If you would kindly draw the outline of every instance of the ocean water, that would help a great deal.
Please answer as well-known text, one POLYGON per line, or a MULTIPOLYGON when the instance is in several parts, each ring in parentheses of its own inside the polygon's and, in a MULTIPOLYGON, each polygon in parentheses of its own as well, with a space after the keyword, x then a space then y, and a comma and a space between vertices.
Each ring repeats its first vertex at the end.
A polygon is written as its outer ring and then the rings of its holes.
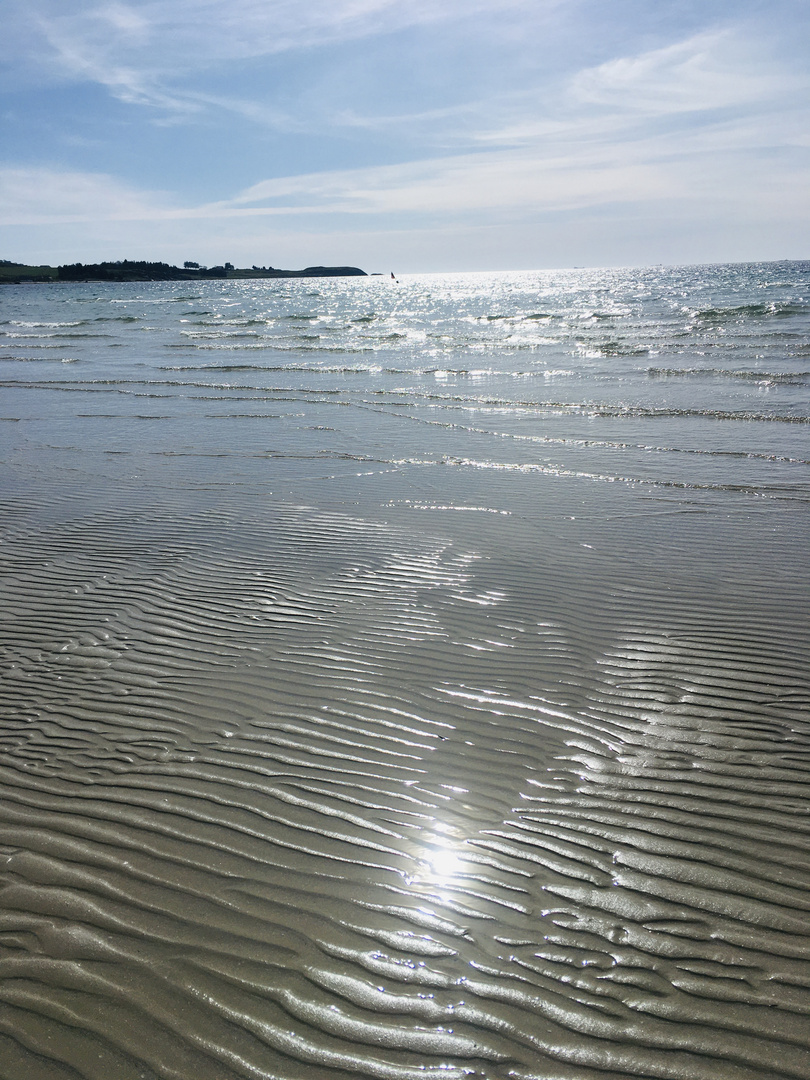
POLYGON ((8 285, 0 293, 0 1079, 7 1080, 323 1080, 328 1077, 433 1080, 762 1080, 810 1077, 810 263, 195 283, 8 285))

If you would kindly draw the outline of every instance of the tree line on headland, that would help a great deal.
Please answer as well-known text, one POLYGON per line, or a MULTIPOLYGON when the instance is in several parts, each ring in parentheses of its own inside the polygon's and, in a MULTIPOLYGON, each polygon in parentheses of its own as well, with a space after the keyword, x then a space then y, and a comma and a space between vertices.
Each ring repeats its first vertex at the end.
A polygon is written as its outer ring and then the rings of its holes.
POLYGON ((129 260, 91 264, 76 263, 57 266, 30 266, 0 259, 0 282, 49 281, 107 281, 114 282, 137 281, 157 281, 258 278, 301 278, 347 276, 367 276, 364 270, 349 266, 311 266, 299 271, 278 269, 271 267, 235 268, 230 262, 209 268, 192 261, 185 262, 182 268, 161 262, 129 260))

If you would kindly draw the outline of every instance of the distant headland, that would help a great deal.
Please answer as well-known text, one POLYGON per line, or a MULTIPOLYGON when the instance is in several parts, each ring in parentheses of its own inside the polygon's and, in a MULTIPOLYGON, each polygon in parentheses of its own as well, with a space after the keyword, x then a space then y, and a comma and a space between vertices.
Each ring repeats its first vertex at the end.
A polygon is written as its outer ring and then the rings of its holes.
POLYGON ((76 263, 57 266, 31 266, 0 259, 0 283, 74 281, 107 281, 114 282, 177 281, 225 279, 298 278, 368 276, 361 268, 347 266, 311 266, 301 270, 285 270, 267 266, 236 269, 231 263, 209 267, 188 260, 180 267, 161 262, 122 260, 90 264, 76 263))

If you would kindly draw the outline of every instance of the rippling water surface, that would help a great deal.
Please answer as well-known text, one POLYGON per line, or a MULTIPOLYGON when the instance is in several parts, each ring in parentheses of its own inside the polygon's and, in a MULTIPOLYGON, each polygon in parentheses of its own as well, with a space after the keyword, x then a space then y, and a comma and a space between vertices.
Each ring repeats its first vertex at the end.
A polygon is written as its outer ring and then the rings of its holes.
POLYGON ((345 1078, 524 1080, 754 1080, 810 1077, 810 728, 809 717, 810 264, 317 280, 4 286, 0 298, 0 574, 0 1078, 11 1080, 316 1080, 345 1078))

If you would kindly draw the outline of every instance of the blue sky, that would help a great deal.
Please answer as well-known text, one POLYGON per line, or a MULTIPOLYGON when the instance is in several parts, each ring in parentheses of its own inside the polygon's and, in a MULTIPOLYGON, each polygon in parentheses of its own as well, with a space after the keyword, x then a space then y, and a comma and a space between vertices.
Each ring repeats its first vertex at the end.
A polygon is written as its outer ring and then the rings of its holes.
POLYGON ((799 0, 354 0, 0 0, 4 40, 0 95, 0 257, 29 262, 91 261, 123 257, 299 267, 314 263, 348 263, 379 271, 525 269, 579 265, 628 265, 810 257, 810 3, 799 0))

